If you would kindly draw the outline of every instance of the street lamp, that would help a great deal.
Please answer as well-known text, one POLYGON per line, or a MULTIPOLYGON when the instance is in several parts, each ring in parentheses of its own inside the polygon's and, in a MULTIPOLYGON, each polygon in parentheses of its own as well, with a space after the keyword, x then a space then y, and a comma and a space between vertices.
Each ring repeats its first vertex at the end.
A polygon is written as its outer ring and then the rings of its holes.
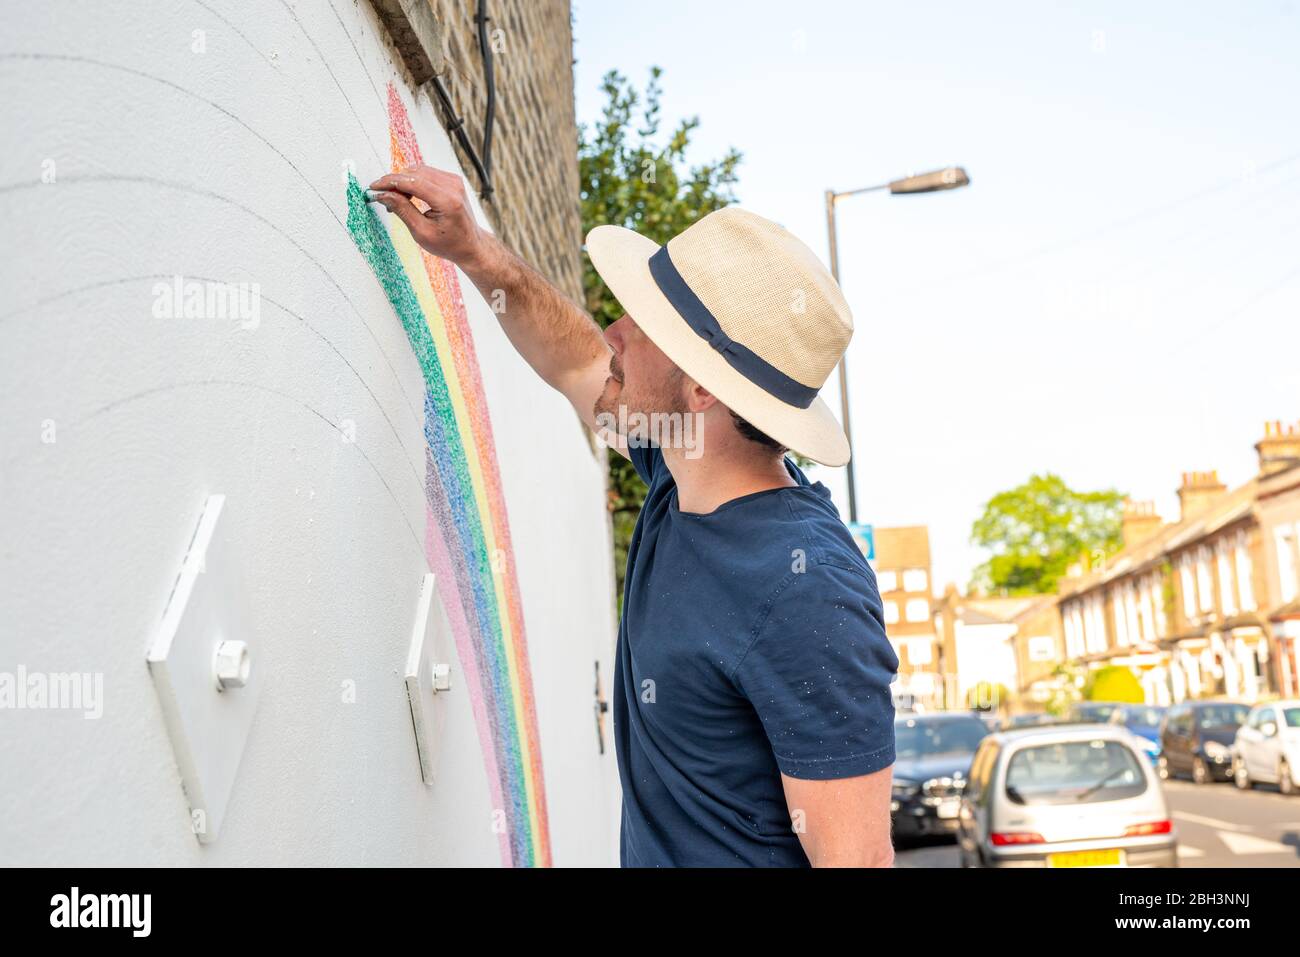
MULTIPOLYGON (((863 193, 885 190, 897 195, 944 191, 966 186, 971 181, 963 167, 955 166, 902 178, 874 186, 841 192, 825 190, 831 273, 838 284, 840 280, 839 274, 835 207, 837 200, 863 193)), ((845 354, 839 364, 839 382, 841 394, 842 424, 849 442, 850 456, 846 469, 848 488, 850 522, 857 523, 857 513, 854 463, 852 456, 853 447, 849 407, 848 381, 845 354)))

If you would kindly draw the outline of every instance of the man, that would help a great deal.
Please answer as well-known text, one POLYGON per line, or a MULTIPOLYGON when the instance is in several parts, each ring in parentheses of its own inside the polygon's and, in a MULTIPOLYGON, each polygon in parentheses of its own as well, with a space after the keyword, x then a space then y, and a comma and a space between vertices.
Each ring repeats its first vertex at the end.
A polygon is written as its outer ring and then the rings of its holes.
POLYGON ((736 207, 711 212, 662 247, 622 226, 598 226, 586 238, 592 262, 628 313, 602 333, 589 316, 476 223, 458 174, 420 167, 383 177, 370 186, 376 200, 401 219, 423 248, 458 265, 487 299, 505 304, 498 317, 513 346, 544 380, 567 397, 583 420, 629 458, 650 488, 630 546, 614 688, 614 727, 623 796, 621 855, 624 866, 891 866, 890 811, 894 713, 889 684, 898 662, 886 638, 876 580, 820 483, 812 484, 784 453, 792 449, 826 465, 842 465, 850 455, 844 433, 818 393, 853 334, 850 312, 836 284, 809 249, 778 225, 736 207))

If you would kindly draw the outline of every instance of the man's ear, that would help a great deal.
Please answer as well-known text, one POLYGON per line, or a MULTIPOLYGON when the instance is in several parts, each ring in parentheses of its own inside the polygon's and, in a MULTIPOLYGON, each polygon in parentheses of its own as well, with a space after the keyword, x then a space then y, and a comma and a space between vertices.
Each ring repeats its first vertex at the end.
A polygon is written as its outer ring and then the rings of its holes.
POLYGON ((687 377, 687 386, 686 395, 689 412, 701 413, 706 411, 718 402, 717 398, 706 389, 687 377))

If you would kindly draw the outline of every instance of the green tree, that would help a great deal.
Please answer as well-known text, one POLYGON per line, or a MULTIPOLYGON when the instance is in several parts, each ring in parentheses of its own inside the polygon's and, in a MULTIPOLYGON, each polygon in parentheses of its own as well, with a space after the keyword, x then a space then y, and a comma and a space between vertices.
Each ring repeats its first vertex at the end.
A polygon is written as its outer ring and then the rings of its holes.
POLYGON ((1052 672, 1052 676, 1057 679, 1056 686, 1052 692, 1045 709, 1052 716, 1062 718, 1066 716, 1075 702, 1081 699, 1081 690, 1086 684, 1085 667, 1073 660, 1056 665, 1052 672))
POLYGON ((1058 475, 1032 475, 1026 483, 996 495, 986 503, 983 514, 972 526, 971 542, 993 552, 988 561, 976 569, 971 585, 989 592, 1016 595, 1053 592, 1069 564, 1085 553, 1089 558, 1109 555, 1121 548, 1121 515, 1123 494, 1113 489, 1083 493, 1070 489, 1058 475))
MULTIPOLYGON (((583 234, 598 224, 616 224, 632 229, 662 245, 699 218, 736 200, 732 191, 741 154, 732 148, 719 160, 690 167, 685 156, 692 132, 699 126, 699 117, 685 119, 665 137, 660 137, 660 68, 652 67, 643 98, 627 79, 614 70, 604 76, 601 87, 606 99, 601 119, 588 129, 585 123, 579 127, 578 152, 583 234)), ((620 604, 628 545, 647 489, 628 460, 611 450, 608 454, 610 479, 608 506, 612 517, 618 597, 620 604)), ((603 328, 622 316, 623 309, 587 259, 584 264, 585 307, 603 328)))

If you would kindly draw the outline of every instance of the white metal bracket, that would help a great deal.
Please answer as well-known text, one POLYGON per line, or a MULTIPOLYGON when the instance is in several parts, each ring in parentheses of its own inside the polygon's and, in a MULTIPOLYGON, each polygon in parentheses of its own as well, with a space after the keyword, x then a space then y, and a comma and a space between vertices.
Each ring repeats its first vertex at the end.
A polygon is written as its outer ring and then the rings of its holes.
POLYGON ((201 843, 214 842, 223 822, 258 701, 264 662, 257 661, 257 639, 251 628, 238 565, 218 524, 225 505, 225 495, 212 495, 207 501, 161 622, 145 656, 159 699, 191 814, 191 828, 201 843))
POLYGON ((424 576, 413 627, 405 670, 405 687, 410 708, 421 775, 425 785, 434 783, 436 748, 441 731, 443 704, 439 700, 452 686, 447 644, 448 627, 436 593, 434 575, 429 573, 424 576))

